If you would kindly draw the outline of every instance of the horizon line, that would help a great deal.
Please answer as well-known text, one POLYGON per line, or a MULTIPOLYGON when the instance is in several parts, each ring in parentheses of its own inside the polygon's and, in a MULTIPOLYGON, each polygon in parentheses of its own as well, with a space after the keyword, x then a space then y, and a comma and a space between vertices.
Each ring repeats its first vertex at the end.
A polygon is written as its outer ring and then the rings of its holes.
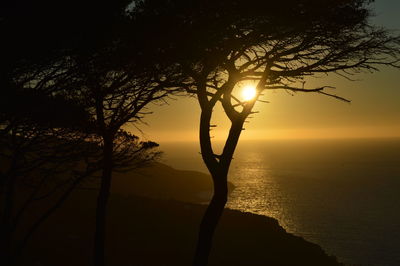
MULTIPOLYGON (((349 136, 351 137, 326 137, 304 138, 294 138, 286 137, 278 138, 261 138, 249 139, 247 138, 241 139, 240 138, 238 143, 242 142, 263 141, 305 141, 310 140, 308 141, 319 140, 400 140, 400 136, 371 136, 359 137, 355 137, 349 136)), ((175 142, 173 143, 180 142, 185 143, 190 142, 194 142, 198 143, 200 141, 197 139, 190 140, 188 139, 178 139, 174 140, 166 139, 161 139, 163 140, 158 140, 155 142, 175 142)), ((222 139, 215 139, 214 142, 223 142, 226 140, 222 139)))

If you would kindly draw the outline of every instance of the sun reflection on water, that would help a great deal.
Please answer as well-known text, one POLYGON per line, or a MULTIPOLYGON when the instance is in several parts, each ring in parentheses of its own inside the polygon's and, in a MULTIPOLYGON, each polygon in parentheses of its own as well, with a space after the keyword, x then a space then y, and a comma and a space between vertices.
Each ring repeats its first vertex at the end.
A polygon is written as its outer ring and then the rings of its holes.
POLYGON ((294 224, 291 218, 288 199, 283 192, 277 176, 275 176, 269 165, 266 165, 264 159, 260 158, 258 153, 251 154, 251 153, 242 158, 233 162, 229 178, 231 182, 235 185, 235 189, 233 190, 227 205, 228 208, 270 216, 278 220, 281 226, 283 226, 287 231, 292 232, 298 231, 296 224, 294 224))
MULTIPOLYGON (((229 198, 227 206, 232 209, 260 214, 276 218, 287 231, 319 245, 329 254, 338 256, 339 260, 348 265, 400 265, 400 259, 397 247, 400 246, 400 214, 399 196, 398 189, 400 185, 400 140, 334 140, 330 141, 314 140, 316 141, 248 142, 238 146, 229 174, 229 181, 236 185, 229 198)), ((176 143, 171 148, 175 154, 179 154, 171 164, 180 169, 207 171, 198 152, 198 144, 192 146, 192 157, 188 157, 188 144, 178 146, 182 148, 178 153, 176 143)))

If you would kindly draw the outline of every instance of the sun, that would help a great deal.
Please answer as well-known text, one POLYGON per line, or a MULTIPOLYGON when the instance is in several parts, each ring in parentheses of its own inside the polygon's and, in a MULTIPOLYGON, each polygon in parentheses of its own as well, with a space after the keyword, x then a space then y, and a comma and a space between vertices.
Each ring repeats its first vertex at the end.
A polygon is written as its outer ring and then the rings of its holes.
POLYGON ((256 89, 255 87, 251 85, 248 85, 243 88, 241 93, 244 100, 245 101, 249 101, 253 99, 256 95, 256 89))

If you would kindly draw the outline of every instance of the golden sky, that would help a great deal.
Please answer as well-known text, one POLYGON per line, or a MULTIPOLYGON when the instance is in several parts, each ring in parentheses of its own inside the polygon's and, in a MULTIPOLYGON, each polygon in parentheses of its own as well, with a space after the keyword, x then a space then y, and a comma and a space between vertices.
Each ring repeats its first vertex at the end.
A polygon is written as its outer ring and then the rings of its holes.
MULTIPOLYGON (((258 111, 246 126, 246 130, 242 131, 241 139, 268 139, 341 138, 400 137, 400 69, 382 68, 380 72, 355 76, 357 80, 352 82, 334 75, 308 79, 306 84, 310 87, 318 87, 324 85, 333 86, 337 88, 329 91, 351 100, 350 104, 319 94, 312 94, 298 93, 292 96, 284 91, 275 91, 267 92, 262 98, 270 103, 257 103, 253 110, 258 111)), ((198 137, 198 130, 200 110, 196 98, 180 97, 169 101, 169 105, 157 106, 150 106, 153 113, 145 118, 146 125, 138 125, 144 134, 144 138, 160 142, 171 141, 196 141, 198 137)), ((400 0, 376 0, 374 7, 376 16, 373 20, 375 24, 395 30, 400 34, 400 0)), ((216 140, 224 138, 228 128, 228 122, 221 110, 215 110, 214 115, 214 124, 219 125, 211 132, 216 140)))

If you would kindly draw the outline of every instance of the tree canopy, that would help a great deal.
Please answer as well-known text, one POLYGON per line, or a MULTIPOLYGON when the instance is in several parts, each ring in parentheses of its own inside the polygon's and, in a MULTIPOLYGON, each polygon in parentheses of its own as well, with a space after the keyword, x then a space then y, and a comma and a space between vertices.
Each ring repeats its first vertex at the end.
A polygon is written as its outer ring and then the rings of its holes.
MULTIPOLYGON (((348 78, 362 71, 376 71, 381 66, 400 67, 400 37, 369 23, 372 12, 369 8, 370 0, 288 0, 276 1, 254 0, 223 0, 219 1, 199 0, 142 0, 128 1, 122 0, 104 3, 73 1, 64 3, 23 1, 24 8, 20 10, 18 5, 9 4, 0 10, 0 26, 5 38, 2 54, 0 85, 11 96, 40 94, 45 98, 60 99, 64 106, 77 104, 77 118, 83 105, 90 130, 102 138, 103 160, 102 188, 98 200, 96 252, 96 265, 104 265, 104 238, 106 207, 114 164, 113 151, 119 150, 131 154, 136 151, 119 146, 137 139, 120 128, 126 123, 140 120, 146 105, 167 95, 167 90, 177 89, 197 98, 201 109, 199 134, 202 157, 212 176, 214 183, 214 195, 201 224, 194 265, 206 265, 214 230, 227 200, 227 182, 229 167, 244 124, 253 112, 254 104, 269 90, 286 90, 292 92, 313 92, 345 101, 346 99, 334 94, 329 86, 309 88, 304 77, 334 74, 348 78), (231 124, 227 139, 221 154, 217 154, 213 148, 210 133, 212 113, 217 103, 221 105, 231 124), (256 94, 253 99, 241 100, 236 94, 236 89, 249 83, 256 85, 256 94)), ((4 112, 6 120, 14 109, 8 105, 4 112)), ((143 148, 155 147, 154 143, 141 143, 143 148)), ((30 101, 22 110, 31 108, 30 101)), ((29 117, 37 119, 34 113, 29 117)))
POLYGON ((229 167, 245 121, 253 111, 254 104, 262 97, 264 91, 281 89, 293 92, 314 92, 345 101, 349 101, 329 91, 330 86, 315 88, 308 87, 304 77, 333 73, 350 79, 352 75, 365 71, 376 71, 381 66, 400 67, 400 37, 380 28, 370 24, 371 11, 369 8, 370 0, 330 0, 326 1, 308 0, 299 1, 295 0, 271 1, 254 0, 244 1, 191 1, 177 0, 173 1, 147 0, 136 5, 134 17, 138 22, 140 35, 154 41, 147 46, 143 47, 143 51, 156 51, 150 58, 159 57, 159 62, 178 74, 179 78, 174 80, 161 80, 167 86, 176 86, 197 97, 201 110, 199 134, 202 157, 213 178, 214 184, 214 195, 201 223, 194 265, 201 266, 206 265, 214 231, 227 200, 227 178, 229 167), (227 138, 221 154, 216 154, 213 148, 210 134, 212 113, 215 106, 220 103, 231 124, 227 138), (257 91, 253 100, 240 100, 234 89, 249 83, 253 83, 257 91))

